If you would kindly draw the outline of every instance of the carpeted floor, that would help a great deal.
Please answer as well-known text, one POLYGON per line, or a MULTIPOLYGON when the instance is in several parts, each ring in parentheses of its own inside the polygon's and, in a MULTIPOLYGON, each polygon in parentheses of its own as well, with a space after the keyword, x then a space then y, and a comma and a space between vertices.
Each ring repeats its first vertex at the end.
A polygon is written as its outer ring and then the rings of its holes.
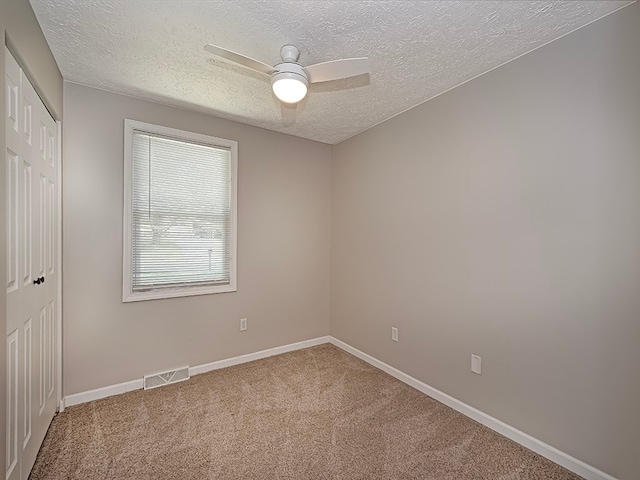
POLYGON ((196 376, 189 381, 149 391, 137 391, 69 408, 55 417, 32 472, 31 479, 239 479, 373 479, 496 480, 543 479, 574 480, 580 477, 486 428, 375 368, 331 345, 326 344, 196 376))

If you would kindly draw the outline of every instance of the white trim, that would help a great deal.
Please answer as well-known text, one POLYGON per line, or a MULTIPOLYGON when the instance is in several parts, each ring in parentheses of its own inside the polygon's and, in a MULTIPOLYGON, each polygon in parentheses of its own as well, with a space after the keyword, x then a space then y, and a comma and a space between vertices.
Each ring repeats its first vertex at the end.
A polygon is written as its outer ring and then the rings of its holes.
POLYGON ((136 390, 143 389, 143 380, 139 379, 118 384, 99 388, 75 394, 69 395, 64 397, 64 401, 65 407, 68 407, 96 400, 136 390))
POLYGON ((406 384, 431 397, 504 436, 562 466, 588 480, 616 480, 614 477, 591 466, 531 436, 436 389, 379 360, 330 335, 330 343, 376 367, 406 384))
MULTIPOLYGON (((228 284, 220 285, 190 286, 171 288, 160 288, 143 291, 131 292, 125 297, 124 288, 128 288, 126 280, 123 279, 123 303, 132 302, 172 298, 210 294, 236 292, 237 288, 233 281, 228 284)), ((232 272, 232 277, 234 276, 232 272)))
POLYGON ((56 214, 57 232, 57 252, 56 250, 57 270, 56 315, 57 320, 56 329, 56 381, 57 393, 56 398, 58 410, 60 412, 64 411, 64 401, 62 393, 62 377, 63 373, 62 350, 62 150, 62 122, 57 120, 57 145, 58 149, 57 156, 57 180, 56 184, 57 194, 57 210, 56 214))
POLYGON ((327 343, 330 343, 330 336, 325 336, 286 345, 239 356, 226 359, 194 367, 190 367, 189 371, 191 375, 195 375, 218 369, 249 362, 277 355, 314 346, 327 343))
POLYGON ((124 191, 123 214, 123 289, 122 302, 130 302, 209 294, 233 292, 237 291, 237 212, 238 206, 237 195, 238 145, 235 141, 132 120, 124 119, 124 191), (229 149, 231 153, 231 186, 230 197, 231 207, 230 230, 230 240, 231 258, 229 283, 221 285, 211 285, 189 286, 170 288, 160 288, 134 292, 132 286, 132 226, 133 170, 132 139, 134 130, 137 130, 183 140, 187 142, 197 142, 208 145, 222 147, 229 149))
MULTIPOLYGON (((191 376, 210 371, 257 360, 330 342, 330 336, 325 336, 299 342, 234 357, 189 368, 189 373, 191 376)), ((136 390, 143 389, 143 379, 138 379, 114 385, 99 388, 66 396, 62 400, 62 407, 68 407, 136 390)))

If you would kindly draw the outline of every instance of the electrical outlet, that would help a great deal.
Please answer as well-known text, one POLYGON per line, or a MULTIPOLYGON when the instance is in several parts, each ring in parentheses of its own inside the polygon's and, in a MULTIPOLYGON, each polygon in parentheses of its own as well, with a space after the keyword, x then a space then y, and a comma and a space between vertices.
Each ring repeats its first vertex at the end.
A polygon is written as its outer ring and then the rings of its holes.
POLYGON ((240 319, 240 331, 246 331, 247 329, 247 318, 244 318, 240 319))
POLYGON ((476 374, 481 375, 481 356, 471 354, 471 371, 476 374))
POLYGON ((398 342, 398 328, 394 327, 392 327, 391 332, 391 339, 396 342, 398 342))

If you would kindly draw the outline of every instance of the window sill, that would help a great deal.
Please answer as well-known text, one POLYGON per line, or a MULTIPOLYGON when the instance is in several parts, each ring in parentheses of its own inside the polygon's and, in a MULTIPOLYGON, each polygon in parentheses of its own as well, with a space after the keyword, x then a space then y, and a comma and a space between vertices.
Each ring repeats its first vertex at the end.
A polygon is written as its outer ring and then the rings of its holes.
POLYGON ((237 292, 237 288, 235 282, 231 284, 221 285, 212 285, 192 287, 166 288, 162 288, 145 291, 132 292, 128 291, 123 292, 123 303, 152 300, 202 295, 211 294, 237 292))

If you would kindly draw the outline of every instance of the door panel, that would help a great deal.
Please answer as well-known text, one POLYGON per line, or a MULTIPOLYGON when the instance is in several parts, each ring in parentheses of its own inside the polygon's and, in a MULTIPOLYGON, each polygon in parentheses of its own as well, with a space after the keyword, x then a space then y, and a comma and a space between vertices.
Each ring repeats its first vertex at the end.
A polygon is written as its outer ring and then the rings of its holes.
MULTIPOLYGON (((47 181, 47 201, 46 210, 47 218, 46 222, 47 260, 47 273, 49 277, 53 277, 54 273, 54 261, 55 257, 54 252, 54 233, 55 211, 55 186, 53 181, 49 178, 47 181)), ((55 148, 55 143, 51 142, 52 148, 55 148)))
POLYGON ((39 197, 38 232, 37 241, 39 256, 38 254, 39 262, 39 268, 36 276, 39 278, 44 276, 46 272, 46 232, 45 228, 46 210, 46 178, 40 173, 39 180, 39 197))
POLYGON ((38 388, 39 396, 39 403, 38 416, 42 415, 45 408, 46 394, 46 368, 45 364, 46 356, 46 338, 44 334, 46 330, 46 311, 44 307, 39 310, 39 352, 38 356, 39 362, 38 388))
POLYGON ((18 444, 18 426, 19 384, 18 379, 19 375, 18 352, 19 330, 16 329, 7 336, 7 397, 6 401, 7 411, 6 436, 6 448, 7 480, 20 479, 19 451, 18 444))
POLYGON ((6 157, 7 237, 7 328, 6 332, 7 350, 7 466, 6 479, 11 480, 27 479, 47 430, 55 413, 57 377, 56 366, 56 299, 58 288, 56 275, 57 189, 57 126, 32 86, 9 52, 5 50, 6 66, 5 91, 6 99, 6 130, 7 146, 6 157))
POLYGON ((19 203, 18 192, 18 170, 19 156, 8 148, 7 153, 6 191, 7 199, 6 229, 7 241, 7 295, 19 289, 18 280, 18 248, 19 244, 18 240, 19 230, 18 226, 19 216, 18 207, 19 203))
POLYGON ((22 448, 26 448, 31 438, 32 428, 32 384, 33 380, 32 371, 32 357, 33 353, 32 336, 32 319, 30 318, 25 322, 24 331, 23 360, 24 362, 24 378, 23 385, 24 391, 23 402, 23 441, 22 448))
POLYGON ((22 283, 24 288, 32 284, 32 199, 32 169, 30 163, 23 159, 21 176, 22 180, 22 194, 21 198, 22 202, 22 226, 23 230, 22 235, 21 249, 22 255, 22 283))

